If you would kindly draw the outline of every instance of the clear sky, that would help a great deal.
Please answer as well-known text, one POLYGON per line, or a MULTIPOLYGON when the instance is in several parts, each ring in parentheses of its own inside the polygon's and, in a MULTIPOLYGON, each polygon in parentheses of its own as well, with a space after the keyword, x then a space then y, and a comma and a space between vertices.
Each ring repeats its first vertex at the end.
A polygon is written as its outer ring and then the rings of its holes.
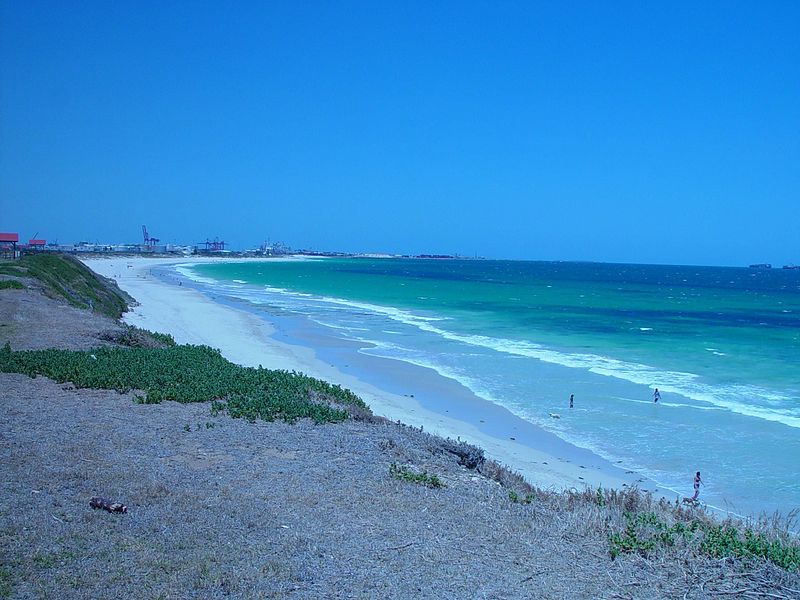
POLYGON ((254 247, 268 237, 296 248, 395 253, 457 253, 505 258, 739 265, 754 262, 800 262, 800 2, 284 2, 48 2, 0 0, 0 229, 61 241, 136 242, 143 224, 164 242, 193 243, 217 236, 239 248, 254 247))

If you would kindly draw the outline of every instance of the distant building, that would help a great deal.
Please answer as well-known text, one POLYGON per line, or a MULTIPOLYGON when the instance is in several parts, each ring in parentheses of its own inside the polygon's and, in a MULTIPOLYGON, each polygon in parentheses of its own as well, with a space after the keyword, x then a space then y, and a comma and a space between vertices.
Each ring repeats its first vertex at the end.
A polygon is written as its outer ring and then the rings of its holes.
POLYGON ((28 249, 36 251, 44 251, 46 248, 46 240, 42 239, 30 239, 28 243, 28 249))
POLYGON ((19 241, 19 237, 18 233, 4 233, 0 232, 0 256, 8 258, 15 258, 18 256, 17 245, 19 241))

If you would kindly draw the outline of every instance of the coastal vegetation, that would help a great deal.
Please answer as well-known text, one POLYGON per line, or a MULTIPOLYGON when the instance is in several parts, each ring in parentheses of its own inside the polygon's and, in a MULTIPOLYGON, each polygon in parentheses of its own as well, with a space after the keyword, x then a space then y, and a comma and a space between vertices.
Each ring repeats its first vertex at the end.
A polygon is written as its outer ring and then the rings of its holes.
POLYGON ((11 278, 10 280, 0 280, 0 289, 18 289, 16 290, 26 289, 24 285, 20 282, 11 278))
POLYGON ((673 504, 663 499, 655 502, 650 495, 635 489, 623 491, 598 488, 594 491, 587 489, 578 500, 586 506, 595 505, 600 513, 605 512, 609 517, 607 530, 610 558, 615 559, 622 554, 637 554, 645 558, 655 555, 677 555, 690 553, 715 559, 737 558, 746 561, 767 561, 790 572, 800 572, 800 542, 789 531, 791 518, 780 521, 775 519, 746 524, 729 519, 721 522, 703 510, 682 508, 677 501, 673 504))
POLYGON ((113 318, 119 318, 126 310, 131 299, 111 281, 96 274, 72 256, 59 254, 44 253, 40 254, 26 254, 16 260, 8 260, 0 261, 0 274, 21 278, 33 279, 40 285, 43 293, 52 298, 63 299, 76 308, 90 309, 113 318))
POLYGON ((8 344, 0 352, 0 371, 22 373, 32 377, 42 375, 59 382, 70 382, 79 388, 109 389, 124 392, 138 390, 141 403, 158 403, 167 399, 183 403, 213 401, 212 413, 225 411, 235 418, 294 421, 300 418, 309 418, 318 423, 343 421, 353 411, 369 414, 369 410, 361 399, 347 389, 294 372, 244 367, 228 362, 218 351, 205 346, 182 345, 159 348, 122 348, 110 347, 84 351, 54 349, 13 352, 8 344))

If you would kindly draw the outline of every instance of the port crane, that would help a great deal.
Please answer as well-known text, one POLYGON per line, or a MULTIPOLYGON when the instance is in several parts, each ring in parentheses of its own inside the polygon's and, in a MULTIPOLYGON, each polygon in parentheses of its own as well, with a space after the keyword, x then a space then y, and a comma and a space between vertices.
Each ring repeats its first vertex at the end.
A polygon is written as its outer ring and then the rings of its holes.
POLYGON ((225 249, 226 242, 218 240, 216 237, 213 241, 208 239, 204 243, 205 247, 205 251, 209 252, 218 251, 224 251, 225 249))
POLYGON ((147 229, 145 225, 142 225, 143 236, 144 240, 144 245, 147 247, 152 247, 156 245, 160 241, 158 238, 150 237, 147 229))

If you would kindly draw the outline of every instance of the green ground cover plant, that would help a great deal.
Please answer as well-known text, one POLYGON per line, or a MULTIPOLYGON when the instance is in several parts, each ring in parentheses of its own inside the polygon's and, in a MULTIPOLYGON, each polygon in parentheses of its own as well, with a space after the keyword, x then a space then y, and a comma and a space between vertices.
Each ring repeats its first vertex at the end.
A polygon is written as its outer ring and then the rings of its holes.
POLYGON ((90 309, 117 319, 127 310, 128 300, 122 292, 113 285, 93 272, 75 258, 67 255, 48 253, 40 254, 26 254, 14 261, 0 261, 0 273, 18 277, 24 277, 36 279, 41 283, 46 294, 52 297, 65 299, 69 304, 78 308, 90 309))
POLYGON ((318 423, 343 421, 348 417, 350 408, 369 413, 366 404, 352 392, 338 386, 294 372, 242 367, 229 362, 216 350, 206 346, 181 345, 162 348, 100 348, 88 351, 76 351, 53 349, 30 351, 12 351, 8 343, 0 352, 0 371, 20 373, 33 377, 42 375, 59 382, 71 382, 78 388, 111 389, 123 392, 140 389, 136 402, 153 403, 170 400, 186 403, 212 401, 212 412, 226 411, 233 417, 241 417, 253 421, 257 419, 294 421, 300 418, 309 418, 318 423))
POLYGON ((26 288, 22 283, 16 280, 0 280, 0 289, 12 289, 21 290, 26 288))
POLYGON ((704 527, 704 537, 700 545, 700 549, 703 553, 716 558, 733 556, 743 558, 763 558, 789 571, 800 571, 800 546, 796 543, 789 543, 784 540, 773 538, 762 532, 755 531, 750 527, 742 529, 726 524, 715 524, 704 527))
POLYGON ((434 474, 430 474, 426 471, 416 472, 405 466, 400 466, 395 463, 391 463, 389 470, 390 475, 394 478, 434 488, 446 487, 439 477, 434 474))
POLYGON ((748 527, 726 523, 719 523, 706 519, 695 518, 667 523, 664 515, 651 511, 636 512, 624 512, 625 524, 621 531, 612 532, 609 537, 609 552, 613 559, 623 553, 636 553, 645 556, 654 551, 681 544, 711 558, 722 558, 765 559, 788 571, 800 571, 800 544, 786 536, 777 536, 775 529, 768 535, 748 527))

